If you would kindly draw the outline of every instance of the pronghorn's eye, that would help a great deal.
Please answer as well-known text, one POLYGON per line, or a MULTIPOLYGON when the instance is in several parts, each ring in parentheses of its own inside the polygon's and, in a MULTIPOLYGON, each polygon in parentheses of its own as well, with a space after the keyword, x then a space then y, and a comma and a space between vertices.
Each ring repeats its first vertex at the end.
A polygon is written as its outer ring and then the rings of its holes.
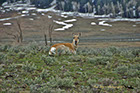
POLYGON ((77 37, 78 39, 80 38, 78 37, 77 37))
POLYGON ((75 37, 72 38, 75 39, 75 37))

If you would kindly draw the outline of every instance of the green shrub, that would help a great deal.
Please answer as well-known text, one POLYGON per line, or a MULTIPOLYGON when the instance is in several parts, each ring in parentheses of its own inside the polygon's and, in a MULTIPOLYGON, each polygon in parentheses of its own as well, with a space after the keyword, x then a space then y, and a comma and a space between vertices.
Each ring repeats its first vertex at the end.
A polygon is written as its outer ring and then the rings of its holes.
POLYGON ((114 83, 112 78, 102 78, 97 81, 102 82, 100 83, 104 86, 108 86, 114 83))
POLYGON ((77 62, 82 61, 82 58, 81 57, 77 55, 72 55, 74 56, 69 56, 69 58, 68 59, 73 62, 77 62))
POLYGON ((45 56, 47 55, 42 55, 41 59, 47 64, 45 65, 54 65, 52 64, 56 63, 57 59, 55 57, 45 56))
POLYGON ((33 79, 26 78, 23 80, 24 84, 26 84, 30 86, 31 85, 42 84, 42 78, 40 77, 36 77, 33 79))
POLYGON ((12 52, 16 53, 20 52, 20 46, 13 46, 7 51, 9 52, 11 52, 14 53, 12 52))
POLYGON ((47 78, 50 74, 48 70, 45 69, 44 68, 40 74, 40 77, 43 79, 47 78))
POLYGON ((36 42, 31 42, 33 43, 29 43, 27 46, 29 49, 34 50, 38 48, 39 44, 36 42))
POLYGON ((42 52, 47 53, 49 52, 50 48, 49 46, 39 46, 38 50, 42 52))
POLYGON ((84 87, 86 86, 81 87, 80 89, 77 89, 81 92, 79 93, 101 93, 101 89, 99 88, 93 88, 95 87, 92 88, 88 86, 84 87))
POLYGON ((126 75, 132 77, 140 77, 140 70, 136 69, 129 69, 129 72, 128 70, 126 75))
POLYGON ((97 82, 97 80, 95 79, 88 79, 87 82, 89 85, 93 87, 97 82))
POLYGON ((46 85, 46 83, 44 84, 38 85, 34 85, 30 86, 30 89, 31 93, 66 93, 66 91, 62 89, 58 88, 52 88, 46 85))
POLYGON ((115 70, 116 73, 123 75, 125 75, 125 74, 128 70, 128 66, 124 66, 126 65, 122 66, 118 66, 115 70))
POLYGON ((99 56, 97 55, 106 56, 111 56, 115 54, 119 54, 121 52, 119 48, 115 47, 114 48, 113 46, 108 48, 102 49, 95 49, 81 48, 77 49, 77 53, 79 54, 86 55, 92 55, 99 56))
MULTIPOLYGON (((120 83, 120 85, 125 86, 123 87, 127 88, 131 87, 135 89, 135 91, 140 91, 140 78, 138 76, 137 78, 133 78, 129 80, 125 79, 123 79, 119 81, 120 83)), ((133 92, 136 93, 138 92, 133 92)))
POLYGON ((5 52, 12 47, 10 46, 12 45, 3 45, 1 46, 0 47, 0 52, 5 52))
POLYGON ((106 49, 114 55, 115 54, 120 54, 121 51, 122 50, 116 47, 113 46, 106 49))
POLYGON ((133 65, 127 66, 123 65, 125 66, 118 66, 117 69, 116 67, 114 71, 117 73, 122 75, 123 76, 136 77, 140 77, 140 69, 139 71, 140 67, 139 69, 140 65, 139 64, 137 65, 133 65))
POLYGON ((2 75, 4 71, 4 68, 0 67, 0 75, 2 75))
POLYGON ((36 68, 35 64, 27 62, 26 62, 22 67, 23 70, 27 72, 31 72, 37 69, 37 66, 36 68))
POLYGON ((82 55, 88 55, 92 54, 92 51, 90 49, 86 48, 78 48, 77 50, 77 54, 82 55))
POLYGON ((18 54, 18 58, 21 59, 23 59, 26 55, 27 54, 23 52, 19 52, 18 54))
POLYGON ((41 88, 38 90, 42 93, 66 93, 66 91, 62 89, 58 88, 59 89, 53 88, 48 88, 48 86, 41 88))
POLYGON ((135 57, 132 52, 133 51, 125 49, 121 51, 120 55, 125 57, 128 58, 134 58, 135 57))
POLYGON ((16 64, 13 63, 9 65, 8 68, 10 71, 16 71, 16 66, 17 68, 16 64))
POLYGON ((5 58, 5 54, 2 52, 0 52, 0 62, 5 58))
POLYGON ((57 76, 55 77, 51 77, 48 83, 49 86, 55 88, 69 88, 74 87, 74 82, 72 78, 71 77, 61 78, 57 76))
POLYGON ((140 64, 133 64, 135 65, 130 65, 130 69, 135 69, 140 70, 140 64))
POLYGON ((139 57, 140 55, 140 49, 135 49, 137 50, 132 50, 132 54, 136 57, 136 56, 139 57))
POLYGON ((93 64, 98 65, 105 65, 110 64, 108 63, 112 60, 111 59, 110 57, 95 57, 93 58, 87 58, 87 61, 93 64))

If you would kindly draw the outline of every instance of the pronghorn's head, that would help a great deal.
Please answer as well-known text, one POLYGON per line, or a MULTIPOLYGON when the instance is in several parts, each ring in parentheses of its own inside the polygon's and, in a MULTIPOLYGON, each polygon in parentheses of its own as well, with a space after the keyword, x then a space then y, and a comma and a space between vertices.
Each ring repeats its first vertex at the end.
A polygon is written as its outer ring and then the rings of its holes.
POLYGON ((81 33, 77 34, 73 34, 73 43, 76 47, 78 45, 79 41, 79 36, 81 36, 81 33))

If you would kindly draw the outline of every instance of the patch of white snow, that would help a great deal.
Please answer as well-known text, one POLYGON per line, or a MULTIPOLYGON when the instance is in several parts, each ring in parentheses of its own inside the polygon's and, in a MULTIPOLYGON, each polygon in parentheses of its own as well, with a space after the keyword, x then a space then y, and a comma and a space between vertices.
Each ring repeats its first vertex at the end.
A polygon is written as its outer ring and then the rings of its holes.
POLYGON ((107 21, 102 21, 98 23, 100 24, 98 25, 106 26, 110 26, 111 28, 112 25, 105 23, 107 21))
POLYGON ((33 18, 29 18, 29 20, 35 20, 33 18))
POLYGON ((66 18, 69 16, 62 15, 61 13, 61 17, 66 18))
POLYGON ((73 22, 78 20, 76 19, 72 19, 68 20, 63 21, 65 22, 73 22))
POLYGON ((91 25, 96 25, 96 23, 95 22, 91 22, 91 25))
POLYGON ((23 14, 25 14, 29 13, 29 11, 22 11, 23 14))
POLYGON ((34 16, 38 14, 34 13, 30 14, 33 15, 34 15, 34 16))
POLYGON ((58 28, 54 30, 56 31, 60 31, 68 29, 74 25, 72 24, 67 24, 67 23, 54 20, 53 22, 58 23, 56 24, 65 25, 61 28, 58 28))
POLYGON ((101 29, 102 32, 106 30, 105 29, 101 29))
POLYGON ((111 21, 113 22, 118 21, 131 21, 135 22, 140 21, 140 18, 136 19, 126 18, 114 18, 116 19, 108 18, 101 18, 103 19, 98 19, 98 20, 111 21))
POLYGON ((46 15, 43 13, 41 13, 41 15, 46 15))
POLYGON ((52 18, 52 16, 48 15, 48 18, 52 18))
POLYGON ((54 22, 61 25, 68 25, 66 23, 54 20, 53 22, 54 22))
POLYGON ((3 23, 3 25, 8 26, 12 25, 12 23, 3 23))

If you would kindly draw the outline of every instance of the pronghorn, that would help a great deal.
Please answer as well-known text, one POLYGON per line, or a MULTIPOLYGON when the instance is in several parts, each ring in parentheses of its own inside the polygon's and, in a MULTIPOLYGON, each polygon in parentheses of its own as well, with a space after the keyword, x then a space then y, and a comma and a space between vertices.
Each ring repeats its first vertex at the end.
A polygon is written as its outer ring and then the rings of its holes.
POLYGON ((79 42, 79 36, 81 36, 81 33, 77 34, 73 34, 73 42, 71 43, 59 43, 55 44, 52 46, 51 47, 49 51, 49 55, 54 55, 55 54, 56 56, 59 48, 62 52, 67 52, 71 53, 76 54, 76 49, 79 42))

